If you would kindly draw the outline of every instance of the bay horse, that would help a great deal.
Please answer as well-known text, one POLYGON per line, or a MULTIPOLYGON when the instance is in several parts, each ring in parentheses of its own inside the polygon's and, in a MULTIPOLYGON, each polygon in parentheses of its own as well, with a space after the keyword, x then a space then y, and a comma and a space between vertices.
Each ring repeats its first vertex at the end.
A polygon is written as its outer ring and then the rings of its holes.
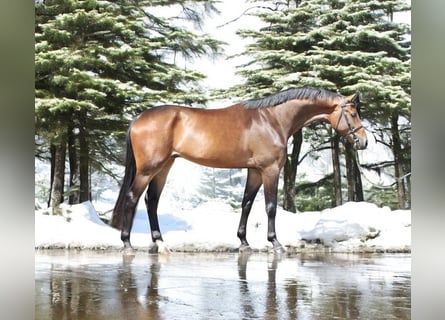
POLYGON ((246 226, 254 199, 260 187, 264 186, 265 209, 268 219, 267 239, 272 243, 274 252, 285 252, 277 238, 275 224, 279 175, 287 157, 288 139, 301 128, 315 121, 327 122, 357 149, 364 149, 367 145, 367 137, 359 115, 359 91, 349 97, 320 88, 302 87, 288 89, 264 98, 246 100, 221 109, 203 109, 174 105, 167 105, 150 108, 140 114, 130 125, 127 136, 126 166, 123 182, 112 215, 111 226, 120 230, 125 252, 131 251, 130 234, 137 204, 143 192, 148 187, 145 200, 153 242, 159 251, 164 250, 157 212, 158 203, 170 169, 178 156, 201 165, 220 168, 247 168, 247 179, 242 203, 241 216, 237 234, 241 242, 239 252, 250 249, 246 236, 246 226))

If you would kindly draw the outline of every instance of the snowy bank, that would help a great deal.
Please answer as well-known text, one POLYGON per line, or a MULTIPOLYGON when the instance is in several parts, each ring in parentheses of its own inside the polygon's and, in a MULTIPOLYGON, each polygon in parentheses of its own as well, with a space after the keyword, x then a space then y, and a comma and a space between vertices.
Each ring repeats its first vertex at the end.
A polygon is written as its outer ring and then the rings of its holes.
MULTIPOLYGON (((380 208, 373 204, 364 202, 355 203, 350 202, 341 206, 316 212, 291 213, 278 208, 276 223, 276 228, 279 241, 291 252, 312 251, 345 252, 410 252, 411 244, 411 210, 398 210, 392 211, 386 207, 380 208)), ((240 209, 234 209, 228 204, 217 201, 210 201, 191 209, 165 210, 159 214, 159 220, 165 244, 173 251, 235 251, 240 244, 236 234, 240 216, 240 209)), ((103 249, 110 250, 121 249, 120 232, 110 227, 100 219, 92 203, 86 202, 76 205, 62 207, 63 215, 49 215, 47 210, 38 210, 35 214, 35 249, 56 248, 103 249)), ((271 245, 267 240, 267 219, 262 202, 258 201, 254 203, 247 227, 247 237, 252 249, 262 251, 271 250, 271 245)), ((143 207, 138 207, 130 240, 137 250, 147 250, 151 244, 147 215, 143 207)))

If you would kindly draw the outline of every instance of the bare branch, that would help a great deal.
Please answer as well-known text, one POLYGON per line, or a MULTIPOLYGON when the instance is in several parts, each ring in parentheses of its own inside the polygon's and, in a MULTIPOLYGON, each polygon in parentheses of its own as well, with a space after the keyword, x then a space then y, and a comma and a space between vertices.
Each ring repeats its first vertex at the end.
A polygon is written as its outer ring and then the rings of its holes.
POLYGON ((332 179, 333 177, 333 173, 330 173, 324 177, 318 180, 319 181, 303 183, 296 186, 295 187, 295 193, 297 193, 305 189, 311 189, 309 188, 319 187, 325 183, 327 181, 332 179))
POLYGON ((220 28, 225 26, 231 23, 235 22, 240 19, 250 11, 253 9, 265 9, 273 11, 277 11, 277 8, 272 8, 264 6, 254 6, 247 8, 242 14, 235 18, 227 22, 217 26, 217 28, 220 28))
POLYGON ((310 150, 301 157, 298 162, 298 165, 300 165, 306 157, 315 152, 318 152, 324 150, 331 149, 331 147, 329 146, 321 146, 310 150))

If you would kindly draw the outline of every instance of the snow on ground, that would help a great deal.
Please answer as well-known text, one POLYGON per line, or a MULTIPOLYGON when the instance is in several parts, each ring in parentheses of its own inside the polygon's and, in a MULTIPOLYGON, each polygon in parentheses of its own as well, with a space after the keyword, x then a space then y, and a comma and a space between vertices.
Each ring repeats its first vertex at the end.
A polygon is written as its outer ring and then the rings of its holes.
MULTIPOLYGON (((380 208, 373 204, 364 202, 355 203, 350 202, 341 206, 319 212, 305 212, 296 214, 277 209, 276 228, 279 241, 291 251, 299 251, 364 252, 409 252, 411 247, 411 210, 391 210, 387 207, 380 208)), ((239 247, 239 241, 236 234, 240 216, 240 209, 234 209, 224 202, 215 200, 203 203, 194 208, 180 208, 165 206, 159 208, 159 220, 165 244, 173 251, 232 251, 239 247)), ((49 215, 46 209, 37 210, 35 217, 35 248, 41 248, 121 249, 122 245, 120 238, 120 232, 110 227, 100 219, 95 207, 103 209, 104 204, 86 202, 81 204, 71 206, 63 205, 63 215, 49 215)), ((249 218, 247 229, 247 237, 252 249, 263 251, 271 249, 271 245, 267 240, 267 218, 262 201, 256 201, 249 218)), ((151 245, 148 221, 144 207, 140 205, 137 210, 131 235, 131 242, 136 249, 147 250, 151 245)))

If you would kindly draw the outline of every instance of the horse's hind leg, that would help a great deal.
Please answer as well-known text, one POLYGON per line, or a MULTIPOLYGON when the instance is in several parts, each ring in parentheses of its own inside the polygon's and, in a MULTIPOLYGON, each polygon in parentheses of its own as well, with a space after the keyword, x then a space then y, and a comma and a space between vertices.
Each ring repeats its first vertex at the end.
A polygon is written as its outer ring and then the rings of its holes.
POLYGON ((150 226, 152 239, 155 244, 155 249, 161 252, 168 252, 168 249, 163 245, 163 241, 162 236, 159 225, 157 212, 160 196, 165 185, 168 174, 174 160, 173 159, 167 163, 159 173, 154 177, 150 183, 147 191, 145 197, 145 202, 147 210, 150 226))
POLYGON ((123 218, 122 223, 121 239, 124 245, 124 251, 131 251, 132 247, 130 241, 130 234, 132 227, 136 209, 140 197, 145 189, 151 178, 150 176, 136 174, 132 185, 129 191, 125 196, 125 201, 123 218))

